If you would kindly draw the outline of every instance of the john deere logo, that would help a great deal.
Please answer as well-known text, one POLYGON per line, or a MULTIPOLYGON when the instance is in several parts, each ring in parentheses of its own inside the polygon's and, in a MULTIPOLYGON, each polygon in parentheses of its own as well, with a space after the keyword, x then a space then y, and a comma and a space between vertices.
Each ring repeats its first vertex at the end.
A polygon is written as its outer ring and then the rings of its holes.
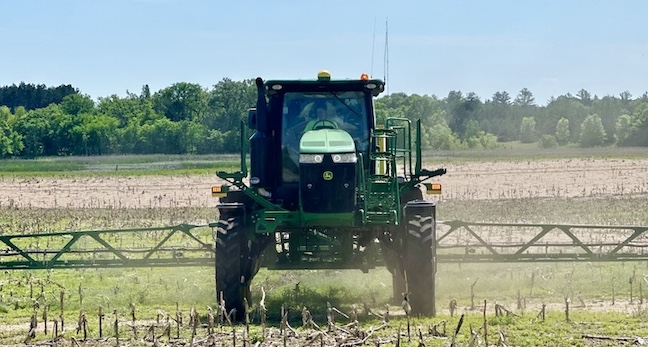
POLYGON ((333 173, 330 171, 324 171, 323 174, 323 179, 327 181, 329 181, 333 179, 333 173))

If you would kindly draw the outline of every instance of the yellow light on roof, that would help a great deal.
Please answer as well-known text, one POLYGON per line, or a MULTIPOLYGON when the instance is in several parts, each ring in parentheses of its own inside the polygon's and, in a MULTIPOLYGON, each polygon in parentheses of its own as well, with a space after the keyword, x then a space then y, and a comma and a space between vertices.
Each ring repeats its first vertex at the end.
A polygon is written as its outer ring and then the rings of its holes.
POLYGON ((360 77, 361 80, 366 81, 370 78, 369 77, 368 74, 364 73, 362 73, 360 77))
POLYGON ((329 71, 325 70, 320 70, 317 75, 318 80, 329 80, 331 79, 331 75, 329 71))

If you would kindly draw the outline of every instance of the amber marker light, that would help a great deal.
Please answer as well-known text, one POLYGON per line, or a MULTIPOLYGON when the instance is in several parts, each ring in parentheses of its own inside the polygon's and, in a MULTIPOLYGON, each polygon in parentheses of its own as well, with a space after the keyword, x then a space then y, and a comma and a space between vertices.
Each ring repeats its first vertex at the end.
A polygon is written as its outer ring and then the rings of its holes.
POLYGON ((424 183, 424 184, 426 188, 426 192, 429 194, 441 194, 442 190, 442 188, 441 184, 437 183, 424 183))
POLYGON ((368 74, 364 73, 362 73, 360 77, 360 78, 362 81, 366 81, 370 79, 369 78, 368 74))
POLYGON ((226 196, 228 191, 229 191, 229 187, 227 186, 212 186, 212 196, 215 197, 224 197, 226 196))

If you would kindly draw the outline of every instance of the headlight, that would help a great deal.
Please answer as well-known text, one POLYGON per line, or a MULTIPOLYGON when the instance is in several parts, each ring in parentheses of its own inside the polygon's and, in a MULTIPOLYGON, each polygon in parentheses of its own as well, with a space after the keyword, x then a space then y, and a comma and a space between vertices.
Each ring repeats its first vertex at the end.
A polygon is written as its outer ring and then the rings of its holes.
POLYGON ((334 163, 355 163, 357 162, 357 158, 355 153, 344 153, 342 154, 334 154, 332 155, 332 159, 334 163))
POLYGON ((321 154, 300 154, 300 158, 299 162, 302 163, 307 164, 311 164, 322 163, 323 159, 323 155, 321 154))

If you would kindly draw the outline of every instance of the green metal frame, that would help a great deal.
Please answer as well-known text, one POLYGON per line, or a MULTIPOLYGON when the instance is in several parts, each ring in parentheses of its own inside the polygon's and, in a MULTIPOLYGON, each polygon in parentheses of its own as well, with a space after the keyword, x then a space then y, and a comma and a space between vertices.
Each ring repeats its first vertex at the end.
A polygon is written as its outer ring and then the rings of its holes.
POLYGON ((459 221, 448 221, 446 222, 437 222, 437 261, 442 262, 550 262, 577 261, 648 261, 648 226, 614 226, 592 225, 542 224, 503 223, 474 223, 459 221), (640 237, 646 238, 640 241, 640 237))
POLYGON ((69 231, 14 235, 0 235, 0 244, 9 247, 0 252, 0 270, 19 269, 93 268, 140 267, 213 266, 215 253, 212 238, 212 230, 206 225, 196 225, 182 224, 177 226, 144 228, 79 231, 69 231), (44 249, 39 245, 45 245, 44 249))
MULTIPOLYGON (((105 268, 140 267, 180 267, 213 266, 215 255, 212 230, 208 225, 182 224, 168 227, 56 232, 0 236, 0 245, 6 245, 5 249, 0 251, 0 270, 105 268)), ((506 223, 475 223, 460 221, 437 221, 436 261, 440 263, 528 262, 577 262, 648 261, 648 226, 620 226, 506 223), (607 241, 595 242, 605 236, 607 241)), ((322 264, 321 268, 338 268, 333 264, 322 264)), ((278 264, 272 268, 285 268, 278 264)))

